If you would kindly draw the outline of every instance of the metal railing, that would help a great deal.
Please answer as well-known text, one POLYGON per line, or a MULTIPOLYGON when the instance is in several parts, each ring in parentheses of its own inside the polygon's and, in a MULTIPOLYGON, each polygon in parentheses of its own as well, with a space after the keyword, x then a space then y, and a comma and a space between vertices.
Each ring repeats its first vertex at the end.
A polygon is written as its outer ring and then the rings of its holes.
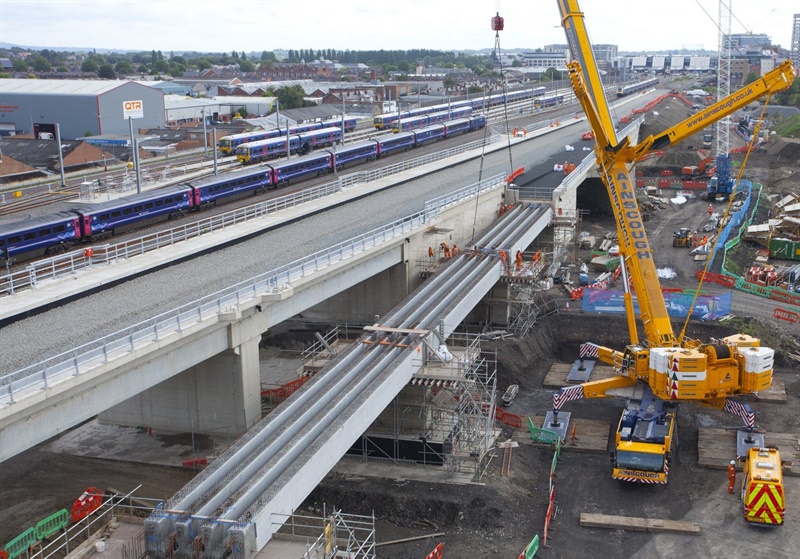
POLYGON ((121 357, 206 320, 215 319, 219 314, 236 310, 243 303, 269 293, 280 293, 293 283, 330 266, 363 253, 370 249, 424 226, 440 213, 442 208, 455 202, 459 196, 463 199, 503 184, 504 175, 497 175, 479 183, 465 187, 454 193, 430 201, 422 211, 287 264, 269 272, 254 277, 114 333, 108 335, 15 372, 0 377, 0 406, 12 404, 21 393, 33 390, 45 390, 51 385, 73 377, 121 357))
POLYGON ((75 275, 78 271, 102 265, 108 265, 189 239, 214 232, 334 194, 352 186, 371 182, 473 150, 500 140, 499 134, 492 133, 486 141, 482 139, 416 158, 392 164, 378 169, 343 175, 338 180, 304 190, 300 192, 264 201, 157 233, 118 243, 93 247, 91 257, 86 250, 73 251, 62 255, 34 262, 24 270, 0 277, 0 297, 12 295, 21 290, 35 288, 40 281, 75 275))

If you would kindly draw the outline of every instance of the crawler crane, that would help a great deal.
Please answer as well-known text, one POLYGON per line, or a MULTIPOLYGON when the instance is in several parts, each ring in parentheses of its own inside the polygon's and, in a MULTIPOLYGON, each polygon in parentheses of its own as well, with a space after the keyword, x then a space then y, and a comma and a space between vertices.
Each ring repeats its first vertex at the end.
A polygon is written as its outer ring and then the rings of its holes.
POLYGON ((618 141, 578 0, 557 0, 571 53, 576 59, 568 64, 571 83, 594 132, 596 157, 600 176, 607 189, 616 220, 626 312, 630 344, 621 351, 590 344, 582 345, 581 356, 592 355, 614 367, 618 376, 564 388, 554 395, 554 409, 545 428, 560 427, 558 411, 565 402, 578 399, 629 396, 628 405, 621 418, 616 437, 616 450, 613 454, 614 478, 645 483, 667 483, 675 429, 674 414, 667 409, 668 404, 689 401, 722 409, 741 417, 752 431, 755 416, 747 405, 731 400, 731 396, 761 391, 771 386, 774 350, 760 346, 760 339, 743 334, 706 342, 675 336, 662 294, 650 245, 646 234, 630 174, 631 167, 645 155, 678 142, 757 99, 788 88, 794 79, 794 70, 789 60, 761 78, 656 136, 650 136, 633 146, 627 137, 618 141), (645 339, 640 341, 633 303, 631 287, 637 296, 645 339))

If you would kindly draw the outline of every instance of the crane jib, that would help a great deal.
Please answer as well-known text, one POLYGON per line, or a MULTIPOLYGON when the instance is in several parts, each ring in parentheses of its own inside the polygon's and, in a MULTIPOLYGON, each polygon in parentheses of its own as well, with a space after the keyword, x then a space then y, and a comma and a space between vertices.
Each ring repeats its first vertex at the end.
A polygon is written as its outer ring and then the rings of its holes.
POLYGON ((606 177, 606 181, 617 211, 622 235, 626 240, 625 245, 634 247, 638 259, 652 259, 651 252, 641 216, 629 175, 619 172, 614 180, 609 173, 606 177))

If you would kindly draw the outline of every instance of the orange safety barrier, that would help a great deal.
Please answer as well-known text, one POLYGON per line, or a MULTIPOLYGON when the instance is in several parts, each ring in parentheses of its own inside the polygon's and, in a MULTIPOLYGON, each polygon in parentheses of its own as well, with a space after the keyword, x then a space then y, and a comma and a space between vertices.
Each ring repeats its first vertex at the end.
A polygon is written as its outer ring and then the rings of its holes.
POLYGON ((311 378, 312 375, 306 375, 274 389, 261 390, 261 397, 273 397, 283 399, 287 398, 296 391, 311 378))
POLYGON ((439 543, 433 551, 426 556, 426 559, 443 559, 443 543, 439 543))
POLYGON ((207 465, 207 459, 204 457, 200 458, 196 458, 184 460, 182 462, 182 467, 190 469, 197 469, 203 467, 207 465))
POLYGON ((0 559, 8 559, 8 553, 4 550, 0 550, 0 559))
POLYGON ((507 176, 506 181, 508 183, 512 182, 513 180, 522 175, 525 173, 525 167, 520 167, 507 176))
POLYGON ((774 308, 774 317, 778 319, 786 321, 791 323, 795 323, 800 322, 800 314, 786 309, 778 308, 774 308))
POLYGON ((93 255, 93 248, 89 247, 84 250, 84 257, 87 258, 91 258, 93 255))
POLYGON ((663 288, 661 289, 662 293, 682 293, 684 289, 680 288, 663 288))
POLYGON ((102 505, 103 492, 95 487, 89 487, 74 503, 71 512, 71 517, 73 522, 77 522, 91 514, 102 505))
POLYGON ((579 288, 575 288, 570 291, 570 298, 574 300, 581 299, 583 295, 583 288, 581 287, 577 287, 579 288))
POLYGON ((546 516, 544 529, 543 534, 543 546, 547 548, 547 538, 549 527, 550 521, 552 517, 554 503, 555 491, 555 484, 551 488, 549 501, 546 516))
POLYGON ((800 306, 800 296, 792 295, 775 289, 771 292, 769 298, 784 303, 793 305, 800 306))
POLYGON ((521 416, 511 413, 507 412, 500 408, 495 407, 495 420, 503 423, 512 427, 518 428, 522 428, 522 421, 521 416))

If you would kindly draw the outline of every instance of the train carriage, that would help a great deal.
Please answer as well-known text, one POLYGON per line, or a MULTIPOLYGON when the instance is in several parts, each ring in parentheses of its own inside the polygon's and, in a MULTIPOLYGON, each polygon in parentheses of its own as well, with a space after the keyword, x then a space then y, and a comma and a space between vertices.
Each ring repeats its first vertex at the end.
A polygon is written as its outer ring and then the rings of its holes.
POLYGON ((283 135, 280 130, 274 129, 272 130, 263 130, 230 135, 221 137, 218 143, 219 151, 224 154, 228 154, 235 153, 236 148, 241 144, 264 140, 277 137, 283 135))
POLYGON ((192 206, 200 209, 216 205, 219 200, 228 201, 252 195, 263 193, 272 186, 271 181, 272 177, 269 169, 242 170, 218 176, 199 179, 188 184, 192 190, 192 206))
POLYGON ((448 138, 461 134, 469 132, 471 128, 470 118, 461 118, 459 119, 452 120, 444 124, 445 128, 445 136, 448 138))
POLYGON ((342 141, 342 132, 340 128, 335 127, 331 127, 304 133, 297 136, 298 140, 298 146, 297 150, 302 154, 306 154, 317 148, 327 147, 342 141))
POLYGON ((79 218, 77 214, 71 211, 63 211, 56 214, 0 225, 0 260, 5 261, 23 260, 36 257, 66 249, 80 242, 82 235, 79 218))
POLYGON ((425 116, 420 116, 405 118, 395 122, 392 125, 392 130, 394 133, 411 130, 424 127, 429 124, 429 115, 423 115, 425 116))
POLYGON ((149 224, 182 216, 188 213, 193 204, 190 188, 184 185, 164 188, 130 196, 122 200, 117 200, 95 204, 86 204, 73 209, 80 217, 82 235, 95 241, 103 237, 123 232, 149 224))
POLYGON ((236 152, 236 156, 240 163, 249 164, 287 155, 287 142, 289 147, 290 152, 295 152, 300 145, 298 136, 289 136, 287 141, 287 137, 281 135, 281 137, 249 143, 243 144, 237 147, 236 152))
POLYGON ((442 124, 436 124, 419 129, 414 132, 416 146, 418 147, 430 142, 438 141, 445 138, 445 126, 442 124))
POLYGON ((333 161, 333 157, 331 153, 325 152, 304 156, 292 159, 279 163, 272 163, 267 166, 271 168, 271 184, 275 187, 287 183, 292 180, 313 175, 316 176, 328 172, 332 169, 333 161))
POLYGON ((535 99, 535 107, 540 108, 554 107, 563 103, 565 98, 563 94, 550 94, 552 95, 545 96, 535 99))
POLYGON ((414 148, 415 146, 415 138, 414 133, 409 131, 410 132, 402 132, 391 135, 381 136, 376 139, 378 143, 378 157, 382 157, 396 151, 402 151, 414 148))
POLYGON ((337 127, 342 129, 346 132, 351 132, 355 130, 357 125, 358 119, 353 117, 345 118, 343 123, 341 118, 336 118, 322 122, 323 128, 332 127, 337 127))
POLYGON ((375 116, 373 120, 374 127, 378 130, 390 129, 393 123, 399 119, 397 118, 408 118, 410 115, 409 111, 403 111, 401 112, 386 113, 375 116))
POLYGON ((378 158, 378 144, 377 140, 366 140, 368 141, 359 142, 339 147, 334 149, 325 150, 335 157, 335 164, 337 169, 341 169, 346 165, 358 162, 367 162, 378 158))

